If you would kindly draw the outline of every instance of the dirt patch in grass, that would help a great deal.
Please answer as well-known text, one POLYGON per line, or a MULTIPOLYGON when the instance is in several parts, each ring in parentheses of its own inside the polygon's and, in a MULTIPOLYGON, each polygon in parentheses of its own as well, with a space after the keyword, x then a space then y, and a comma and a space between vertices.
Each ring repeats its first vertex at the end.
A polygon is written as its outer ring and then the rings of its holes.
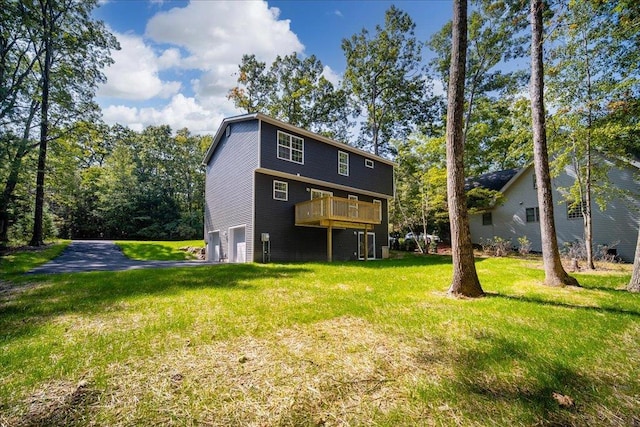
POLYGON ((221 426, 232 425, 331 425, 370 424, 401 406, 406 417, 409 410, 405 406, 415 382, 430 377, 437 381, 438 373, 413 346, 403 343, 399 337, 383 333, 364 320, 351 317, 342 317, 327 321, 283 329, 266 338, 241 337, 233 340, 204 345, 194 345, 186 339, 184 347, 171 354, 125 365, 112 366, 109 396, 104 401, 112 403, 108 409, 115 424, 128 425, 144 421, 168 425, 180 423, 176 420, 190 419, 197 424, 221 426))
POLYGON ((45 385, 42 389, 32 395, 27 403, 28 409, 24 416, 16 416, 7 420, 7 425, 19 427, 34 426, 47 426, 52 427, 85 424, 92 409, 99 401, 101 394, 86 381, 76 384, 60 381, 45 385))

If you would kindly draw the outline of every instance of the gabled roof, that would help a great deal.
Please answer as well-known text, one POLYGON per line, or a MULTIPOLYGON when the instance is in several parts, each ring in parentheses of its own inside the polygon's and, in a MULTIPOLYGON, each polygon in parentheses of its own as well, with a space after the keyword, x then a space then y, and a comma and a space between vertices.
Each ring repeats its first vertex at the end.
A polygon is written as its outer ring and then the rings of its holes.
POLYGON ((516 168, 493 172, 486 173, 476 177, 465 179, 465 190, 470 190, 479 187, 497 191, 501 191, 518 173, 520 171, 525 169, 519 169, 516 168))
POLYGON ((379 162, 394 166, 397 164, 392 161, 368 152, 334 140, 329 138, 281 121, 260 113, 250 113, 224 119, 218 129, 211 145, 208 149, 203 160, 204 165, 208 164, 228 125, 234 123, 252 120, 259 120, 298 134, 336 147, 344 151, 348 151, 379 162))

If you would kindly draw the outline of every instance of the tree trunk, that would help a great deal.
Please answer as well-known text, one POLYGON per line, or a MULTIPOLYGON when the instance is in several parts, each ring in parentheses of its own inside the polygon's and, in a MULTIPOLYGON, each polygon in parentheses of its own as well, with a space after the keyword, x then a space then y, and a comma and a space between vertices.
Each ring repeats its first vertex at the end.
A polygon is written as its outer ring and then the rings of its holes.
POLYGON ((49 93, 53 43, 52 25, 50 0, 41 0, 40 4, 41 8, 44 39, 44 62, 42 70, 42 89, 40 135, 39 153, 36 180, 36 192, 33 234, 29 246, 40 246, 44 244, 43 221, 44 197, 44 187, 46 163, 48 136, 48 125, 49 93))
POLYGON ((635 257, 632 276, 627 289, 632 292, 640 292, 640 231, 639 229, 636 248, 635 257))
POLYGON ((536 178, 538 201, 540 209, 540 224, 543 258, 545 274, 545 284, 551 286, 578 285, 577 280, 567 274, 562 265, 559 252, 555 227, 551 183, 549 167, 543 94, 544 89, 543 70, 543 27, 542 14, 543 4, 542 0, 531 0, 531 18, 532 36, 531 59, 532 64, 530 90, 532 114, 534 157, 534 165, 536 178))
POLYGON ((484 294, 478 278, 475 266, 464 187, 464 143, 463 139, 464 105, 464 90, 467 42, 467 0, 455 0, 453 17, 451 62, 448 92, 448 103, 446 133, 447 184, 453 265, 453 279, 448 293, 456 296, 477 297, 484 294))

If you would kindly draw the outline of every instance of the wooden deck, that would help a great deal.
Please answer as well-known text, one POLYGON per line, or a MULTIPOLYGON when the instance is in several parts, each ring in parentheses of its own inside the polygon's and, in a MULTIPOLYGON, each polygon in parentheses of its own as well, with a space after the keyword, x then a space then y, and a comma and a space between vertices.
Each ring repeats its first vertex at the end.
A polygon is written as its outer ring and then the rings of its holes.
POLYGON ((372 229, 374 225, 381 224, 381 218, 380 205, 368 202, 354 200, 331 196, 326 197, 318 198, 299 203, 295 205, 295 224, 299 226, 308 226, 342 228, 372 229))

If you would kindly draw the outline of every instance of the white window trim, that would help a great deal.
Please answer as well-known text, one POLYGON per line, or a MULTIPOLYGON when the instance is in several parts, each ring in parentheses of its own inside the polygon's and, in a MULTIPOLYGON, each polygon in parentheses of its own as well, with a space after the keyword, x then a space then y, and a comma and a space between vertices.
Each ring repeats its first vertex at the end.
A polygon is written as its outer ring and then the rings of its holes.
POLYGON ((329 196, 333 196, 333 192, 323 190, 315 189, 312 188, 310 191, 310 195, 311 199, 314 199, 313 195, 315 194, 313 193, 319 193, 320 195, 318 198, 329 196))
POLYGON ((299 164, 304 164, 304 139, 300 137, 278 130, 277 133, 277 145, 276 149, 277 153, 277 158, 283 160, 299 164), (289 141, 289 146, 281 145, 280 142, 280 138, 281 134, 287 136, 289 141), (295 149, 292 146, 294 138, 301 140, 301 150, 295 149), (288 157, 284 157, 280 155, 280 147, 285 147, 288 151, 289 155, 288 157), (294 151, 302 153, 301 154, 302 161, 297 161, 293 159, 293 153, 294 151))
POLYGON ((374 161, 370 159, 366 159, 366 158, 364 159, 365 165, 368 169, 369 168, 373 169, 374 167, 374 161))
POLYGON ((349 176, 349 153, 342 151, 338 151, 338 174, 344 176, 349 176), (341 166, 345 166, 346 168, 346 173, 341 172, 341 166), (342 162, 342 156, 346 156, 346 162, 342 162))
POLYGON ((274 200, 283 201, 288 201, 288 183, 283 181, 275 180, 273 180, 273 198, 274 200), (285 189, 283 190, 277 190, 276 188, 277 184, 284 184, 285 189), (285 196, 284 200, 283 198, 276 197, 276 192, 283 193, 283 191, 285 196))

